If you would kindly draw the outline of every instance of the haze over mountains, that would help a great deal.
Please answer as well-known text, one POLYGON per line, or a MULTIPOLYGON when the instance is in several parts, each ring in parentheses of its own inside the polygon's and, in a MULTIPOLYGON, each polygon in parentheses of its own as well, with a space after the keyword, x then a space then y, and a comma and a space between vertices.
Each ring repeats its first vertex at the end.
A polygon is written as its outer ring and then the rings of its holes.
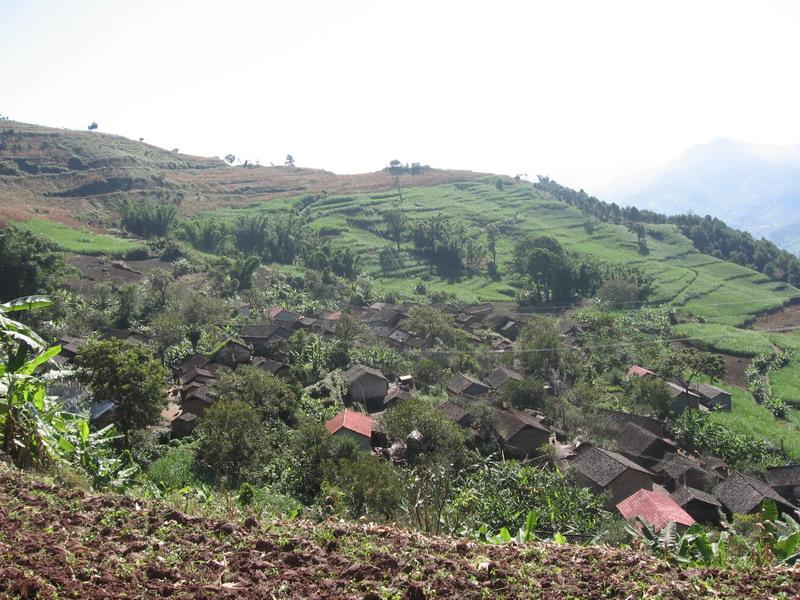
POLYGON ((678 157, 649 172, 613 183, 600 193, 601 198, 623 205, 631 205, 668 214, 691 213, 717 217, 734 227, 744 229, 759 237, 764 237, 797 254, 800 250, 800 167, 800 144, 788 146, 757 145, 725 138, 717 138, 705 144, 693 146, 678 157))

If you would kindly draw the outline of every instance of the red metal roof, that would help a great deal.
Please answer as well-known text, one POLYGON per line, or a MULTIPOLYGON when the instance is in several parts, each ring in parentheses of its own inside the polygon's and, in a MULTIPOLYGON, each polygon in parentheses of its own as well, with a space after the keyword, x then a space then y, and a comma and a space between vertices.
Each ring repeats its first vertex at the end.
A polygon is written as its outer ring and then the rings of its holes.
POLYGON ((656 376, 656 374, 652 371, 637 365, 633 365, 628 369, 627 374, 629 377, 634 375, 639 377, 650 376, 656 376))
POLYGON ((367 437, 371 437, 372 431, 372 416, 347 409, 346 409, 327 421, 325 425, 328 432, 333 434, 342 429, 346 429, 367 437))
POLYGON ((689 526, 695 523, 694 519, 673 500, 670 496, 647 490, 641 489, 615 506, 625 519, 631 519, 641 517, 657 530, 662 530, 670 521, 689 526))

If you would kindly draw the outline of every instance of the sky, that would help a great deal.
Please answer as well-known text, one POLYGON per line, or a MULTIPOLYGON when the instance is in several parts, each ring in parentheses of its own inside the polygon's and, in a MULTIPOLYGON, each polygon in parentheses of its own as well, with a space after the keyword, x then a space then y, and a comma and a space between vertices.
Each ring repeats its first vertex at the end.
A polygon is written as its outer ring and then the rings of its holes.
POLYGON ((393 158, 439 167, 511 174, 546 175, 572 187, 596 190, 618 177, 669 160, 688 147, 719 136, 766 144, 800 143, 800 79, 796 63, 800 53, 800 2, 771 0, 565 1, 308 1, 0 0, 0 113, 18 121, 80 130, 97 121, 100 131, 119 134, 183 152, 208 156, 234 155, 260 164, 281 163, 289 152, 299 165, 349 173, 379 170, 393 158))

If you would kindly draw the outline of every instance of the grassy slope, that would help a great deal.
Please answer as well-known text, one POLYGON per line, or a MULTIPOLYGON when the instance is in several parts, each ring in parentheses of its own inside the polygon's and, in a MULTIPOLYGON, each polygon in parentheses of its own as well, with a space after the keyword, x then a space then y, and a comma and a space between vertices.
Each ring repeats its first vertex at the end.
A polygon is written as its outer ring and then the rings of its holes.
MULTIPOLYGON (((498 261, 501 271, 510 259, 514 242, 528 232, 553 235, 569 249, 589 254, 610 263, 639 265, 655 277, 656 285, 651 301, 664 302, 696 314, 715 324, 733 326, 742 325, 759 312, 780 306, 786 297, 798 294, 795 288, 771 281, 754 271, 701 254, 694 249, 690 241, 669 226, 658 227, 661 239, 648 239, 649 255, 639 254, 635 235, 620 225, 599 224, 590 236, 583 230, 584 215, 578 210, 540 193, 527 184, 509 185, 498 191, 490 180, 403 189, 404 207, 410 223, 442 214, 480 233, 490 223, 511 219, 516 221, 497 243, 498 261)), ((388 241, 380 213, 391 207, 397 195, 390 193, 331 196, 314 203, 309 209, 312 227, 339 232, 331 238, 334 243, 348 246, 360 252, 379 289, 411 297, 418 281, 425 281, 429 290, 444 290, 454 293, 463 301, 500 301, 513 299, 513 291, 506 281, 495 282, 482 275, 451 283, 443 282, 431 276, 429 268, 412 255, 413 244, 407 240, 402 245, 402 266, 383 274, 378 263, 378 252, 392 243, 388 241)), ((241 209, 217 209, 202 216, 230 218, 247 213, 277 213, 288 209, 294 200, 282 199, 241 209)), ((705 333, 699 324, 694 333, 705 333)))
POLYGON ((108 235, 94 233, 84 229, 72 228, 64 224, 38 219, 32 219, 25 221, 11 223, 16 226, 51 239, 63 250, 77 254, 96 255, 107 255, 125 252, 143 247, 144 244, 108 235))
POLYGON ((800 595, 800 571, 783 568, 683 569, 631 550, 536 543, 498 546, 440 538, 430 538, 405 530, 367 524, 344 524, 333 521, 315 525, 304 521, 229 523, 187 516, 163 504, 116 496, 95 496, 36 480, 0 463, 0 597, 66 597, 277 598, 364 598, 368 599, 475 598, 788 598, 800 595))

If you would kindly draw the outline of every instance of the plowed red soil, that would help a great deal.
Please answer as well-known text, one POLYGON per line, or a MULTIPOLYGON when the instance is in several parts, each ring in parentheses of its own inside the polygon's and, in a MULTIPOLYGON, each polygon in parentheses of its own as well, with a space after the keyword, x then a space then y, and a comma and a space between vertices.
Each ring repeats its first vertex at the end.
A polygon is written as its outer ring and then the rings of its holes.
POLYGON ((524 598, 800 598, 800 571, 779 568, 756 570, 682 569, 640 553, 600 547, 560 546, 539 543, 495 546, 426 536, 413 532, 381 526, 333 523, 312 524, 304 521, 227 523, 188 516, 162 504, 118 496, 93 496, 79 490, 59 489, 0 464, 0 598, 298 598, 331 599, 524 598))

